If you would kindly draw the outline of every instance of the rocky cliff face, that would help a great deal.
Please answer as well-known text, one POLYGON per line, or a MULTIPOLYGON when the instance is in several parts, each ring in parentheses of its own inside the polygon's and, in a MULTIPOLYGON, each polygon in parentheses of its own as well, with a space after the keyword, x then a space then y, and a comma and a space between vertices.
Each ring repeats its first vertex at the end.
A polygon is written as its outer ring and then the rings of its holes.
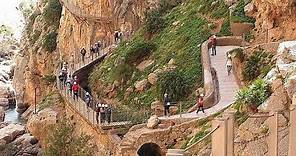
POLYGON ((93 44, 98 41, 102 41, 105 46, 110 45, 113 41, 113 37, 114 31, 122 31, 124 34, 124 38, 129 38, 135 30, 139 28, 144 20, 146 10, 157 5, 157 0, 122 0, 118 1, 106 0, 95 1, 87 0, 73 0, 75 1, 62 0, 61 2, 63 6, 62 17, 60 21, 56 24, 48 25, 44 17, 45 10, 49 4, 50 1, 39 0, 35 11, 30 17, 21 42, 21 51, 16 60, 17 65, 15 73, 14 86, 17 92, 18 96, 17 98, 19 111, 23 111, 27 107, 33 104, 35 99, 35 88, 37 91, 37 101, 38 101, 51 90, 49 85, 54 79, 54 74, 60 59, 69 60, 71 54, 74 54, 75 63, 79 61, 79 48, 86 47, 87 51, 92 43, 93 44), (58 32, 57 49, 51 52, 45 49, 43 45, 46 37, 48 34, 58 32))
POLYGON ((84 47, 88 50, 95 42, 100 41, 106 46, 107 46, 113 43, 113 35, 115 31, 122 31, 124 35, 124 38, 129 38, 135 30, 139 28, 144 20, 146 10, 157 5, 157 0, 118 0, 120 1, 106 0, 95 1, 87 0, 76 0, 70 1, 66 0, 62 0, 63 6, 63 15, 61 21, 61 25, 59 31, 59 41, 58 45, 59 51, 63 59, 69 59, 70 54, 74 54, 74 58, 76 62, 79 61, 79 49, 84 47))
POLYGON ((264 40, 268 40, 266 39, 267 37, 269 41, 276 41, 281 39, 288 40, 295 39, 296 29, 296 17, 295 13, 296 7, 296 1, 294 0, 253 0, 245 9, 247 10, 248 14, 256 18, 256 29, 258 36, 259 36, 264 40))

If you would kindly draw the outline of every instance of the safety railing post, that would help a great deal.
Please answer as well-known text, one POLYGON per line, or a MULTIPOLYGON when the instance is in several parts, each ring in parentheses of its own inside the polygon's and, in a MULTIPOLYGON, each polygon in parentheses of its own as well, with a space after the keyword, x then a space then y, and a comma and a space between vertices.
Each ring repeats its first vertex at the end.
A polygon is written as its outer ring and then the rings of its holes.
POLYGON ((215 156, 227 156, 227 121, 226 123, 225 119, 214 119, 212 122, 212 127, 213 129, 217 127, 217 126, 219 127, 212 135, 212 155, 215 156))
POLYGON ((278 154, 278 112, 270 112, 269 125, 270 138, 268 142, 268 155, 273 156, 277 156, 278 154))
POLYGON ((296 154, 296 147, 295 149, 296 141, 296 130, 295 132, 296 128, 296 95, 295 93, 292 100, 292 104, 290 110, 291 110, 290 115, 290 120, 289 137, 289 147, 288 156, 295 156, 296 154))

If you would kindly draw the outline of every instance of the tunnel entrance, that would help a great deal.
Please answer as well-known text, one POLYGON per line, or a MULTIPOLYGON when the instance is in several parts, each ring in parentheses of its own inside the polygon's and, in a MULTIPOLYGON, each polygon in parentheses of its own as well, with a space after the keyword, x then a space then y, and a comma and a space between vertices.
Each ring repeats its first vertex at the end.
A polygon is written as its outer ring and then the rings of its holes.
POLYGON ((154 143, 145 143, 147 144, 143 144, 139 149, 137 153, 138 155, 139 156, 162 156, 161 148, 156 144, 154 143))

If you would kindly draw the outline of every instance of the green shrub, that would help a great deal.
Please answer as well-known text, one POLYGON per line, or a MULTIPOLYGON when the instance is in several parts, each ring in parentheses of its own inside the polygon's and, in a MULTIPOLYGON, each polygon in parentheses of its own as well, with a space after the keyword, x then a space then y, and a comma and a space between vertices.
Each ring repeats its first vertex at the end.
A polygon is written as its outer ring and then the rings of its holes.
POLYGON ((229 18, 225 18, 220 31, 218 34, 220 36, 231 36, 232 34, 230 28, 230 22, 229 18))
POLYGON ((43 14, 42 14, 45 21, 48 26, 53 25, 58 26, 60 22, 59 21, 61 17, 62 7, 59 1, 60 0, 48 0, 48 2, 45 8, 44 9, 43 14))
POLYGON ((255 39, 255 36, 250 32, 248 32, 244 34, 244 40, 248 42, 249 42, 254 39, 255 39))
POLYGON ((135 108, 124 106, 126 105, 121 105, 117 107, 113 110, 113 121, 117 122, 118 121, 131 121, 133 125, 146 122, 149 118, 151 115, 151 113, 150 112, 145 110, 146 111, 140 111, 141 109, 140 110, 134 107, 135 108))
POLYGON ((162 99, 165 92, 168 94, 171 100, 172 101, 176 102, 184 99, 187 98, 187 97, 189 93, 189 86, 187 81, 185 77, 182 73, 175 71, 171 71, 161 74, 157 82, 157 87, 159 98, 162 99))
POLYGON ((52 51, 56 50, 57 42, 56 43, 58 33, 54 32, 50 32, 52 33, 47 34, 44 38, 43 42, 42 47, 48 51, 49 52, 54 52, 52 51))
MULTIPOLYGON (((256 108, 266 101, 267 99, 271 94, 271 92, 269 84, 262 79, 258 79, 252 83, 249 87, 245 87, 238 91, 236 97, 236 103, 239 105, 243 105, 239 107, 246 106, 253 109, 254 108, 256 108)), ((238 109, 238 107, 236 108, 238 109)))
POLYGON ((50 74, 48 75, 44 75, 42 78, 42 80, 46 81, 48 83, 54 83, 56 80, 56 76, 54 74, 50 74))
POLYGON ((152 34, 155 33, 156 33, 164 29, 165 27, 165 21, 161 15, 161 13, 157 10, 154 9, 152 10, 147 13, 146 14, 146 31, 152 34))
POLYGON ((150 55, 152 51, 156 50, 156 48, 155 44, 154 44, 147 42, 142 41, 138 41, 138 42, 133 43, 131 47, 127 50, 124 57, 125 59, 125 63, 132 65, 132 64, 136 63, 140 63, 145 57, 150 55))
POLYGON ((95 146, 90 143, 91 137, 82 133, 82 134, 78 135, 74 132, 75 128, 73 124, 69 122, 69 119, 63 119, 60 121, 51 128, 50 127, 50 131, 48 134, 47 146, 45 149, 44 155, 47 156, 92 156, 94 152, 94 147, 95 146))
POLYGON ((244 8, 247 4, 245 1, 246 0, 239 0, 239 1, 236 7, 232 13, 231 20, 233 22, 244 23, 242 22, 255 23, 255 19, 247 16, 245 15, 244 8))
POLYGON ((253 54, 248 58, 247 59, 244 66, 243 75, 245 81, 251 81, 255 79, 259 76, 264 77, 271 68, 273 67, 274 63, 272 60, 272 55, 267 53, 262 50, 258 50, 258 51, 253 52, 253 54))
POLYGON ((160 0, 159 4, 159 8, 158 9, 161 14, 162 12, 162 14, 167 12, 171 10, 175 7, 182 3, 182 0, 160 0))
POLYGON ((241 48, 237 48, 235 49, 234 49, 228 52, 232 55, 232 57, 238 58, 242 63, 244 61, 245 53, 244 55, 244 50, 241 48))
POLYGON ((41 34, 41 31, 36 30, 35 32, 34 30, 33 36, 32 34, 29 40, 29 41, 32 45, 35 44, 35 43, 39 38, 41 34))

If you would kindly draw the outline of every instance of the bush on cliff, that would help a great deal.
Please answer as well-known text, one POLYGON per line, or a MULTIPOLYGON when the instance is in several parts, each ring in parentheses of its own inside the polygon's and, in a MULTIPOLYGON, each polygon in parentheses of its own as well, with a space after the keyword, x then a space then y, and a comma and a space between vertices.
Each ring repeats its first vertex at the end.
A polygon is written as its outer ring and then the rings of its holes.
POLYGON ((44 155, 47 156, 92 156, 94 152, 94 147, 95 146, 90 143, 91 137, 82 133, 82 134, 79 135, 75 134, 74 129, 75 129, 74 124, 70 123, 69 119, 61 119, 58 123, 51 128, 50 131, 47 143, 48 146, 45 148, 45 152, 44 155))
POLYGON ((256 111, 257 107, 267 100, 267 99, 271 94, 270 86, 269 85, 265 80, 261 79, 258 79, 252 83, 249 87, 245 87, 238 91, 236 96, 235 107, 235 108, 241 112, 243 112, 243 107, 251 108, 251 110, 256 111))
POLYGON ((255 19, 251 17, 246 16, 244 11, 244 7, 248 4, 245 0, 239 0, 239 1, 232 14, 231 19, 232 22, 237 22, 241 23, 246 22, 251 23, 255 23, 255 19))
POLYGON ((49 52, 54 52, 52 51, 56 50, 57 42, 56 43, 58 33, 54 32, 52 32, 48 34, 44 37, 42 47, 49 52))
POLYGON ((168 71, 170 72, 163 73, 158 80, 157 84, 158 84, 157 90, 158 90, 159 99, 162 99, 165 92, 166 93, 167 93, 173 102, 177 102, 178 101, 183 100, 187 97, 189 92, 189 88, 190 88, 185 77, 182 73, 174 71, 168 71))
POLYGON ((60 0, 48 0, 48 2, 45 8, 44 9, 43 14, 42 14, 45 21, 47 25, 48 26, 53 25, 57 26, 59 25, 59 21, 61 17, 62 7, 59 1, 60 0))

